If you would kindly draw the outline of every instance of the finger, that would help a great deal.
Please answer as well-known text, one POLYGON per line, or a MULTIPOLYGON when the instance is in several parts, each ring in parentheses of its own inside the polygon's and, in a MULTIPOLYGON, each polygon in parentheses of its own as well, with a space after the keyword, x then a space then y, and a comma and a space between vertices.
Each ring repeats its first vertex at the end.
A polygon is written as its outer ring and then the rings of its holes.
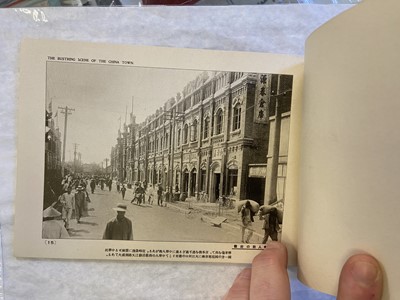
POLYGON ((250 299, 255 300, 263 299, 280 300, 290 300, 290 288, 287 270, 287 251, 285 246, 278 242, 272 242, 266 245, 268 246, 263 251, 254 258, 251 277, 250 292, 250 299))
POLYGON ((242 271, 236 278, 232 286, 228 292, 224 297, 223 300, 236 300, 234 299, 243 300, 248 300, 249 298, 250 283, 251 277, 251 270, 252 269, 248 268, 242 271))
POLYGON ((369 255, 363 254, 359 255, 355 255, 349 258, 343 267, 340 277, 338 295, 338 300, 362 300, 366 299, 371 300, 380 300, 382 295, 383 279, 382 272, 378 262, 374 258, 369 255))

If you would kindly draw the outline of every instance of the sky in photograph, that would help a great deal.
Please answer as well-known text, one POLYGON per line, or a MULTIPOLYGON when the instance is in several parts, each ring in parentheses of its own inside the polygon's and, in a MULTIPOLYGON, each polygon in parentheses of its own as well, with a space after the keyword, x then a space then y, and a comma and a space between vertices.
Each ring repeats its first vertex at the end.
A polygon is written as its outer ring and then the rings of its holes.
POLYGON ((47 62, 46 106, 51 105, 56 124, 64 135, 64 115, 58 107, 66 107, 74 109, 68 117, 65 161, 73 160, 74 154, 74 144, 77 144, 77 152, 81 153, 82 163, 100 163, 110 158, 111 148, 115 146, 119 127, 125 122, 126 110, 128 113, 126 118, 129 122, 129 114, 132 110, 138 123, 143 122, 146 117, 154 113, 169 99, 176 96, 177 92, 182 92, 184 86, 199 75, 203 71, 165 69, 89 64, 53 62, 47 62))

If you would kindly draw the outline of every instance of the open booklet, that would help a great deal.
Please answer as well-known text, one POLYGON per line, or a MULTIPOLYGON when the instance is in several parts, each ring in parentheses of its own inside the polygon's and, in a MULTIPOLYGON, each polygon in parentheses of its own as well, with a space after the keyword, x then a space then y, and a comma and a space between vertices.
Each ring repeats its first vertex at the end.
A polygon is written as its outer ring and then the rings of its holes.
POLYGON ((396 231, 400 224, 396 215, 400 208, 397 181, 399 170, 397 127, 400 105, 396 95, 399 65, 398 2, 391 0, 380 4, 376 1, 366 1, 322 26, 307 41, 305 58, 270 54, 164 48, 42 40, 25 40, 21 45, 18 115, 18 150, 15 234, 15 256, 22 257, 85 259, 152 260, 201 262, 248 263, 271 240, 281 239, 288 247, 290 263, 299 265, 299 278, 309 286, 334 294, 341 266, 349 255, 361 251, 371 253, 384 265, 386 277, 385 298, 398 299, 400 295, 392 286, 400 276, 400 264, 396 254, 400 241, 396 231))

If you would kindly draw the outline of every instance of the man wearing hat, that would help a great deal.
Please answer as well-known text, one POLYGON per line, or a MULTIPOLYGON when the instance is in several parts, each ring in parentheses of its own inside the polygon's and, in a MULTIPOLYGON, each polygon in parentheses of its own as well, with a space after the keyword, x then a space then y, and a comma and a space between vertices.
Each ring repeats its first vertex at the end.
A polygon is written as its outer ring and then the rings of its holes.
POLYGON ((51 206, 50 206, 44 210, 43 213, 42 234, 42 238, 49 239, 54 239, 69 238, 69 235, 65 227, 58 221, 54 219, 61 216, 61 213, 59 212, 51 206))
POLYGON ((129 219, 125 217, 125 215, 127 208, 126 204, 120 203, 113 210, 117 211, 117 216, 108 222, 103 235, 103 239, 112 240, 133 240, 133 234, 132 223, 129 219))
POLYGON ((70 223, 73 211, 75 208, 75 196, 72 192, 72 187, 68 187, 66 192, 60 196, 59 200, 62 205, 62 216, 65 223, 65 227, 68 231, 70 223))

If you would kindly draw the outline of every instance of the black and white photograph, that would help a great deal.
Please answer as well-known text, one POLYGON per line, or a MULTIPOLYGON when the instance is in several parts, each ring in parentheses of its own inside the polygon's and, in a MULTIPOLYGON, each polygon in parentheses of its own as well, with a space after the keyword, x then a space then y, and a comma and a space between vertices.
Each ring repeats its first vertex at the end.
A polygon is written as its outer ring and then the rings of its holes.
POLYGON ((79 239, 258 244, 280 239, 285 197, 290 115, 293 75, 277 74, 139 67, 112 61, 108 65, 86 63, 78 60, 48 61, 46 65, 46 110, 45 158, 42 239, 79 239))
POLYGON ((22 46, 18 126, 18 150, 15 254, 19 257, 32 257, 78 259, 145 260, 247 263, 270 242, 290 240, 295 233, 296 215, 295 199, 299 126, 299 105, 302 66, 300 58, 268 54, 55 41, 40 41, 29 40, 22 46), (37 70, 32 77, 31 69, 37 70))

